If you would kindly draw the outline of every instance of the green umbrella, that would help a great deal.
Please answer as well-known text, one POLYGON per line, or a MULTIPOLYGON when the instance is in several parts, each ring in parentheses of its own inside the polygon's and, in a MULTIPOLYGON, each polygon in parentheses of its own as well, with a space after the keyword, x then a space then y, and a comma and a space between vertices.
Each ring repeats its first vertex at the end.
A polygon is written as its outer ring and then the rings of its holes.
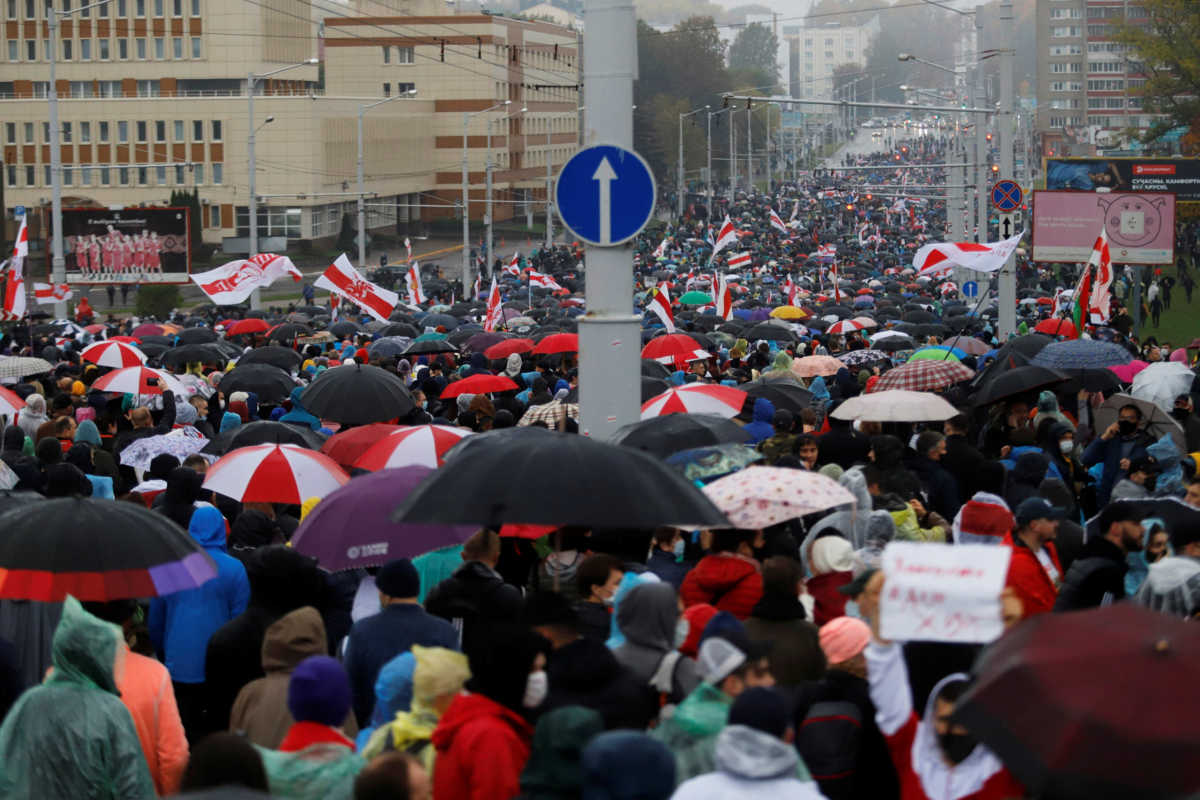
POLYGON ((430 332, 422 334, 412 341, 414 342, 435 341, 446 340, 447 336, 446 334, 434 332, 430 332))
POLYGON ((955 351, 942 346, 930 346, 917 351, 910 356, 908 360, 947 360, 957 362, 961 360, 955 351))
POLYGON ((678 302, 685 305, 705 305, 713 303, 713 299, 709 294, 698 291, 688 291, 679 298, 678 302))

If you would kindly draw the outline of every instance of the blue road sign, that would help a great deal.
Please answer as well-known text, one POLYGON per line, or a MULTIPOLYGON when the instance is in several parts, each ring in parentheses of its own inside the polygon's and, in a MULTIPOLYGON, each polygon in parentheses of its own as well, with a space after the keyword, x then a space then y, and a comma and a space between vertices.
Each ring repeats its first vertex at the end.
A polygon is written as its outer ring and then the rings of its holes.
POLYGON ((19 205, 14 207, 14 217, 20 217, 26 215, 26 208, 19 205))
POLYGON ((1009 212, 1019 208, 1023 199, 1023 193, 1018 183, 1010 179, 1003 179, 996 182, 993 186, 991 194, 991 201, 993 206, 1000 211, 1009 212))
POLYGON ((967 281, 962 284, 961 289, 962 293, 965 297, 972 298, 977 297, 979 289, 977 281, 967 281))
POLYGON ((555 201, 562 222, 577 238, 589 244, 601 246, 618 245, 634 237, 644 228, 653 213, 656 190, 654 179, 648 164, 635 152, 611 145, 597 145, 577 151, 561 169, 555 185, 555 201))

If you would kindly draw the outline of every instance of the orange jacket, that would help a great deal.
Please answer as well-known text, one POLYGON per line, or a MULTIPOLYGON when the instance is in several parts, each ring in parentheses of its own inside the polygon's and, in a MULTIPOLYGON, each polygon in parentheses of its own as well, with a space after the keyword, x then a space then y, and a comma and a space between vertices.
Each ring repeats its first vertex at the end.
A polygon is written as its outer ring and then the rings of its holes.
POLYGON ((189 756, 188 745, 177 707, 170 676, 165 666, 158 661, 127 650, 118 686, 122 700, 131 714, 158 796, 167 796, 178 791, 189 756))

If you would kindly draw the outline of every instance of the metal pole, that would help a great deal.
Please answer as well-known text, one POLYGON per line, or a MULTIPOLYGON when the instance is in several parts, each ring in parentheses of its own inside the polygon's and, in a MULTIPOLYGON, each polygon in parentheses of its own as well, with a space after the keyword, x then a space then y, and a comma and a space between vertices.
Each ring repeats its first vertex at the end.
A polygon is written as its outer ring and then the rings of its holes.
MULTIPOLYGON (((48 16, 48 22, 50 42, 49 99, 50 152, 51 160, 52 194, 52 282, 61 283, 66 281, 65 259, 64 255, 62 229, 62 190, 60 129, 56 80, 56 68, 58 41, 58 12, 52 8, 48 16)), ((67 314, 67 305, 65 301, 55 302, 54 311, 55 317, 59 319, 65 318, 67 314)))
POLYGON ((366 107, 360 104, 357 119, 357 187, 358 191, 357 204, 358 260, 359 269, 363 271, 366 267, 365 214, 364 193, 365 189, 364 166, 364 118, 366 107))
MULTIPOLYGON (((977 186, 977 209, 978 241, 982 243, 988 240, 989 201, 987 194, 987 141, 986 136, 989 117, 983 116, 976 121, 976 130, 975 179, 977 186)), ((987 106, 983 83, 983 63, 977 59, 974 92, 971 105, 978 107, 987 106)), ((979 56, 979 44, 982 40, 982 20, 980 14, 974 14, 976 56, 979 56)))
MULTIPOLYGON (((626 245, 615 247, 588 247, 585 261, 587 273, 586 290, 587 313, 579 322, 580 358, 580 433, 609 440, 619 427, 640 418, 639 368, 641 343, 639 318, 631 315, 633 278, 631 249, 626 245)), ((585 0, 584 84, 587 106, 588 141, 608 142, 626 148, 633 148, 633 81, 636 74, 636 23, 632 0, 585 0)))
POLYGON ((551 249, 553 242, 552 186, 553 187, 551 147, 551 134, 549 122, 547 120, 546 181, 546 241, 545 245, 547 249, 551 249))
POLYGON ((707 115, 706 150, 706 202, 710 223, 712 216, 712 202, 713 198, 712 187, 712 159, 711 136, 711 125, 713 112, 709 111, 707 115))
POLYGON ((771 142, 770 111, 771 105, 769 102, 766 107, 766 129, 764 145, 765 153, 766 179, 766 191, 769 196, 771 192, 772 169, 771 171, 771 142))
POLYGON ((678 138, 677 171, 677 215, 679 220, 683 220, 684 212, 683 138, 683 120, 685 115, 681 113, 678 119, 678 138))
POLYGON ((486 226, 486 253, 484 265, 486 270, 490 271, 492 262, 494 258, 493 251, 493 190, 492 175, 491 142, 492 121, 489 117, 487 121, 487 149, 485 166, 486 196, 485 222, 486 226))
POLYGON ((468 168, 468 129, 470 113, 464 111, 463 118, 463 149, 461 162, 461 189, 463 217, 462 222, 462 255, 461 264, 463 297, 467 298, 471 286, 470 243, 469 181, 468 168))
MULTIPOLYGON (((1000 112, 997 119, 997 139, 1002 177, 1011 178, 1013 174, 1013 150, 1012 127, 1013 95, 1013 8, 1011 0, 1001 0, 999 29, 1001 38, 1000 75, 1000 112)), ((999 277, 999 313, 998 324, 1001 343, 1016 331, 1016 277, 1014 252, 1001 269, 999 277)))
POLYGON ((735 148, 735 122, 734 117, 736 112, 730 108, 729 143, 729 167, 728 171, 730 184, 729 195, 729 200, 731 207, 735 199, 735 190, 734 185, 736 174, 736 164, 737 162, 735 148))
MULTIPOLYGON (((248 113, 248 152, 249 216, 249 241, 247 259, 253 258, 256 254, 258 246, 257 216, 256 173, 255 148, 256 140, 254 109, 254 97, 256 80, 254 74, 250 73, 247 79, 248 113)), ((261 309, 261 297, 260 290, 256 288, 251 293, 251 309, 261 309)))

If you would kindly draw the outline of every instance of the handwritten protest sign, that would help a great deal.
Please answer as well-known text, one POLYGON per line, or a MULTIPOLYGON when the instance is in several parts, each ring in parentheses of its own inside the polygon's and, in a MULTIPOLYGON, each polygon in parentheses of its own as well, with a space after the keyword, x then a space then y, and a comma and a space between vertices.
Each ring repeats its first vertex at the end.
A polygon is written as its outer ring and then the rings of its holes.
POLYGON ((880 601, 881 636, 890 640, 923 640, 970 643, 991 642, 1003 633, 1000 602, 1011 555, 1009 547, 989 545, 948 545, 927 543, 891 542, 884 551, 881 565, 886 578, 880 601))

